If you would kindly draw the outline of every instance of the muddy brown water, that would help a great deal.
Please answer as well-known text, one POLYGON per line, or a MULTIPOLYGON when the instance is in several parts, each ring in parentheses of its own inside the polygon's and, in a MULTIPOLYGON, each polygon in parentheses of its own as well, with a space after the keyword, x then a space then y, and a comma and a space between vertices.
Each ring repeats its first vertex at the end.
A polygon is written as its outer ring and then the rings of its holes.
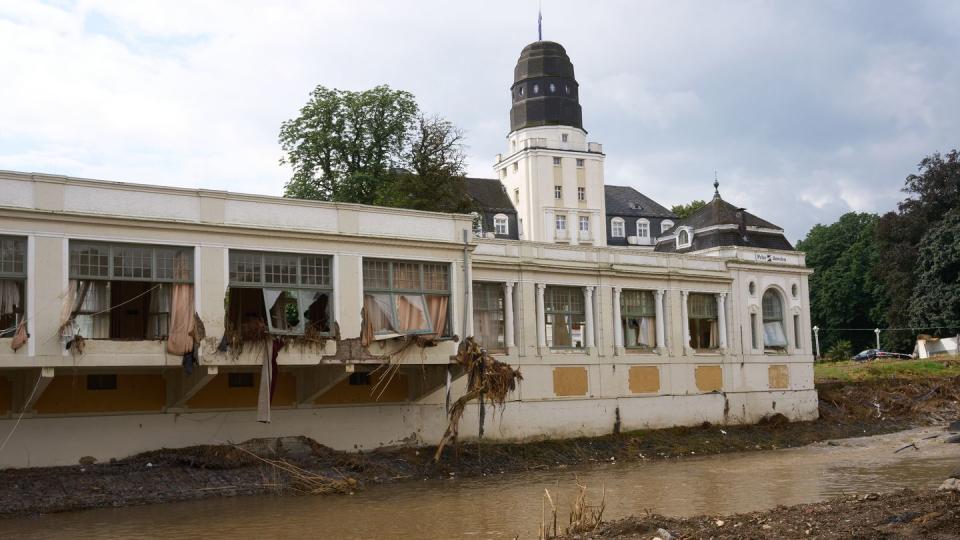
POLYGON ((816 501, 842 494, 892 490, 901 487, 922 488, 937 487, 948 474, 960 468, 960 445, 942 443, 943 430, 921 429, 888 435, 818 444, 802 448, 655 461, 599 464, 585 467, 474 478, 404 482, 373 487, 349 496, 307 497, 264 496, 214 499, 152 506, 92 510, 0 521, 0 538, 37 539, 99 537, 104 538, 315 538, 319 539, 420 538, 535 538, 540 519, 544 487, 559 495, 560 523, 564 522, 574 495, 574 473, 590 488, 591 502, 598 502, 602 485, 606 491, 606 518, 611 519, 651 511, 667 515, 727 514, 816 501), (938 433, 939 439, 918 442, 919 450, 893 451, 911 442, 938 433))

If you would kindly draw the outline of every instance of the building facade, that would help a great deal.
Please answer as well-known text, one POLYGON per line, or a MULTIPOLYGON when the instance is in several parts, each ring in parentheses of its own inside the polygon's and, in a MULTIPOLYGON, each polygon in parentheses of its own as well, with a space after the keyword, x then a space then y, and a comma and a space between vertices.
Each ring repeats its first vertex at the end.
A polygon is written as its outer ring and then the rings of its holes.
MULTIPOLYGON (((0 171, 0 433, 13 433, 0 455, 0 467, 72 464, 85 455, 104 460, 158 448, 221 443, 257 437, 304 435, 336 449, 365 450, 381 446, 436 444, 447 425, 445 402, 465 393, 466 381, 450 361, 463 337, 471 335, 503 361, 521 369, 524 379, 500 415, 487 415, 486 437, 506 440, 597 435, 619 429, 753 422, 774 412, 803 421, 818 415, 810 337, 808 274, 803 255, 787 245, 729 239, 701 246, 696 241, 730 226, 725 217, 713 225, 695 215, 663 228, 672 215, 645 197, 604 186, 602 148, 585 140, 572 64, 560 45, 540 41, 524 49, 514 77, 509 153, 493 165, 503 187, 489 180, 471 194, 507 220, 483 222, 494 234, 475 235, 473 216, 444 214, 0 171), (650 219, 649 242, 621 243, 609 228, 615 218, 650 219), (679 231, 694 230, 691 246, 676 248, 679 231), (630 198, 641 207, 625 213, 619 203, 630 198), (621 215, 608 215, 612 191, 621 215)), ((468 407, 460 432, 467 438, 476 431, 477 407, 468 407)), ((750 235, 777 235, 777 227, 746 222, 750 235)))

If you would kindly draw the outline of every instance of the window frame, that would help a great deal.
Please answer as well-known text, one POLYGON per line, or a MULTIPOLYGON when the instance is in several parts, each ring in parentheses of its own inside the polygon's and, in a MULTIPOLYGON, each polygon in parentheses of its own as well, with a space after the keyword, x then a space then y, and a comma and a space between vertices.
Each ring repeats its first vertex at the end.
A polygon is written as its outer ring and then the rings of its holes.
POLYGON ((619 217, 615 217, 611 219, 611 238, 625 238, 625 220, 619 217))
MULTIPOLYGON (((699 292, 690 291, 687 297, 687 320, 690 337, 690 342, 686 345, 695 351, 712 352, 720 349, 720 340, 718 335, 717 345, 714 347, 694 347, 692 343, 696 334, 699 343, 699 332, 695 333, 693 321, 713 321, 717 326, 717 332, 719 333, 719 305, 715 293, 699 292), (711 299, 716 315, 704 317, 692 315, 690 310, 693 297, 703 297, 711 299)), ((701 323, 698 322, 696 325, 698 331, 701 323)))
MULTIPOLYGON (((155 283, 193 284, 195 280, 195 247, 169 244, 147 244, 77 240, 70 239, 68 247, 68 279, 82 281, 131 281, 155 283), (150 250, 150 277, 116 275, 116 256, 115 249, 143 249, 150 250), (165 250, 179 250, 189 258, 185 267, 190 276, 185 279, 175 277, 176 271, 171 267, 171 277, 158 277, 158 251, 165 250), (107 249, 107 253, 87 256, 106 257, 106 275, 89 274, 80 272, 81 261, 74 259, 75 250, 84 248, 107 249)), ((91 264, 85 266, 90 269, 91 264)))
POLYGON ((650 222, 645 218, 639 218, 636 223, 636 231, 637 235, 640 240, 645 240, 649 241, 651 237, 650 234, 650 222), (643 227, 645 234, 641 234, 641 227, 643 227))
POLYGON ((390 299, 391 314, 395 319, 397 312, 397 296, 403 295, 407 296, 418 295, 423 299, 423 306, 427 307, 426 296, 447 296, 447 315, 445 327, 439 331, 433 328, 433 322, 430 318, 426 317, 429 329, 425 330, 410 331, 401 333, 386 331, 375 332, 374 337, 391 337, 399 335, 429 335, 434 334, 441 338, 446 338, 452 336, 452 288, 453 272, 450 262, 416 261, 370 257, 363 257, 361 263, 361 279, 364 298, 368 294, 382 294, 389 295, 390 299), (394 270, 396 264, 414 264, 418 266, 418 273, 419 289, 395 287, 394 270), (425 288, 425 265, 441 266, 446 268, 446 290, 425 288), (387 263, 386 286, 367 286, 366 263, 387 263))
MULTIPOLYGON (((645 289, 622 289, 620 295, 620 319, 619 323, 621 326, 624 348, 636 351, 652 351, 661 346, 657 341, 656 330, 657 321, 656 314, 656 295, 653 290, 645 289), (649 318, 653 319, 654 331, 654 345, 630 345, 626 339, 628 319, 649 318), (640 293, 640 295, 649 295, 652 308, 652 314, 648 315, 641 309, 636 310, 630 309, 626 306, 625 301, 630 293, 640 293)), ((643 300, 639 302, 642 304, 643 300)))
POLYGON ((499 235, 509 235, 509 218, 504 214, 496 214, 493 218, 494 230, 494 234, 499 235), (500 225, 502 225, 502 232, 501 229, 500 225))
POLYGON ((555 223, 556 231, 567 231, 566 215, 562 214, 555 214, 555 223))
POLYGON ((567 333, 570 337, 571 345, 558 345, 554 343, 556 332, 551 331, 549 336, 544 335, 548 348, 555 349, 582 350, 586 349, 586 302, 583 291, 583 287, 564 285, 546 285, 544 289, 544 308, 543 319, 545 328, 552 328, 552 325, 557 324, 556 316, 566 316, 567 333), (555 301, 551 296, 561 291, 573 294, 579 299, 580 311, 573 309, 574 302, 570 302, 570 309, 554 309, 555 301), (582 332, 580 346, 575 345, 573 337, 574 318, 579 316, 582 332))
POLYGON ((490 351, 501 352, 506 350, 506 301, 504 289, 505 285, 501 282, 474 281, 472 285, 473 305, 473 318, 476 329, 476 322, 483 319, 480 314, 493 313, 493 320, 497 321, 498 336, 498 343, 494 344, 483 343, 481 331, 476 337, 481 338, 481 346, 490 351), (503 342, 499 341, 501 337, 503 342))
POLYGON ((228 289, 241 288, 268 290, 280 290, 282 295, 288 292, 296 292, 295 299, 300 323, 295 328, 286 330, 274 328, 269 308, 264 304, 267 327, 271 335, 305 335, 307 320, 304 315, 305 308, 302 304, 301 292, 308 291, 326 293, 328 298, 326 312, 329 328, 325 331, 318 329, 318 334, 322 336, 332 336, 334 331, 334 304, 335 300, 334 287, 334 255, 318 253, 288 252, 235 249, 229 249, 227 270, 228 280, 228 289), (283 283, 267 281, 267 257, 282 257, 297 258, 295 281, 291 283, 283 283), (235 274, 235 257, 259 257, 258 265, 259 279, 255 281, 236 280, 233 275, 239 275, 239 268, 235 274), (304 272, 304 261, 308 258, 318 258, 327 263, 326 280, 320 283, 312 284, 303 282, 304 272))
POLYGON ((785 321, 786 311, 784 297, 775 287, 768 287, 761 296, 760 307, 761 336, 762 340, 763 350, 765 354, 782 354, 787 352, 789 346, 790 340, 787 334, 785 321), (784 339, 784 345, 768 345, 766 338, 766 323, 779 323, 781 332, 784 339), (768 297, 777 302, 779 306, 779 317, 769 316, 766 304, 768 297))
MULTIPOLYGON (((26 316, 28 270, 28 253, 27 238, 15 236, 0 235, 0 281, 9 281, 15 284, 18 288, 20 296, 20 301, 10 313, 13 325, 0 325, 0 338, 12 337, 16 332, 17 328, 26 316), (12 256, 9 262, 5 257, 7 248, 12 256)), ((0 317, 4 316, 0 312, 0 317)))

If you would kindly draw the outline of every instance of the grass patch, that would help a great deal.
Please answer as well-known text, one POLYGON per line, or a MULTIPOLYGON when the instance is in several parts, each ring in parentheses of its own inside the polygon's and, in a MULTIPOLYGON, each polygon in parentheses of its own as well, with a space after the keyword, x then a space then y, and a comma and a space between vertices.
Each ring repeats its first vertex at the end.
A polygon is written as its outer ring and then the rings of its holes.
POLYGON ((835 381, 846 382, 854 382, 893 378, 906 379, 921 379, 935 377, 947 377, 960 376, 960 360, 956 357, 950 357, 943 359, 916 359, 904 360, 884 359, 862 362, 847 361, 820 363, 815 365, 815 382, 835 381))

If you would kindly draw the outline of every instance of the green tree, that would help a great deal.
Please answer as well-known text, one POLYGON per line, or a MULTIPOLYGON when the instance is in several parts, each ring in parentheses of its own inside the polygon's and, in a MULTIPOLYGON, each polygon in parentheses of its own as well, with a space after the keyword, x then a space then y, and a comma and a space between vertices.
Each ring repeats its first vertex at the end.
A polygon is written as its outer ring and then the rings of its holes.
POLYGON ((391 168, 400 162, 419 110, 412 94, 382 86, 359 92, 331 89, 318 85, 297 118, 284 122, 281 127, 279 141, 286 155, 280 162, 290 164, 294 175, 285 187, 285 195, 290 197, 373 204, 383 184, 389 181, 391 168))
POLYGON ((956 335, 960 330, 960 208, 954 208, 924 235, 918 247, 918 257, 916 263, 917 280, 911 297, 909 313, 911 326, 917 328, 929 328, 933 334, 956 335), (934 327, 950 327, 937 329, 934 327))
POLYGON ((882 318, 883 310, 886 301, 884 291, 874 277, 873 270, 879 260, 875 234, 878 217, 873 214, 852 212, 843 215, 835 223, 828 225, 816 224, 797 245, 797 249, 806 253, 806 264, 815 271, 809 278, 810 286, 811 317, 814 324, 824 328, 820 334, 821 344, 825 350, 840 341, 847 341, 857 347, 869 347, 874 338, 872 332, 837 330, 847 328, 874 328, 882 318))
POLYGON ((421 117, 417 119, 416 128, 410 144, 404 155, 404 163, 410 167, 411 171, 398 171, 379 193, 378 204, 389 206, 435 211, 469 213, 475 209, 472 200, 466 195, 465 174, 465 158, 462 132, 450 122, 439 117, 421 117))
MULTIPOLYGON (((882 264, 877 265, 875 273, 887 291, 888 298, 884 309, 886 322, 889 327, 911 327, 914 316, 911 307, 922 266, 918 265, 919 247, 925 235, 934 228, 950 210, 960 207, 960 153, 955 149, 944 155, 935 153, 923 159, 918 166, 918 173, 907 176, 903 190, 909 196, 899 204, 896 212, 890 212, 882 216, 877 226, 878 249, 881 254, 882 264)), ((907 350, 911 349, 917 332, 910 330, 883 333, 885 347, 907 350)))
POLYGON ((691 215, 702 207, 706 206, 706 202, 702 200, 694 200, 690 203, 685 205, 681 204, 672 206, 671 211, 681 219, 683 219, 691 215))

